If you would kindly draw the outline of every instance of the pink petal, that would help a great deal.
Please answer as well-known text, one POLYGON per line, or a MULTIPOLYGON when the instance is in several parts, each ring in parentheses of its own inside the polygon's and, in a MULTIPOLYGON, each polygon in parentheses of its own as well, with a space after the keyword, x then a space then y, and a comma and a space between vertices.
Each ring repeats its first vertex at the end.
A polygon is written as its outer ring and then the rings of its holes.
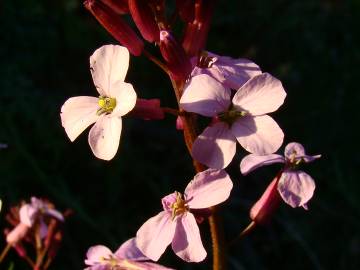
POLYGON ((30 228, 30 227, 23 223, 19 223, 16 227, 7 234, 6 239, 7 243, 11 245, 15 245, 17 243, 25 237, 30 228))
POLYGON ((131 238, 122 244, 115 253, 115 256, 120 259, 128 259, 137 261, 148 260, 148 258, 138 249, 136 245, 135 238, 131 238))
POLYGON ((124 47, 117 45, 106 45, 96 50, 90 58, 90 68, 94 83, 99 93, 104 96, 111 97, 111 94, 113 85, 119 81, 124 81, 128 69, 129 61, 129 54, 128 50, 124 47))
POLYGON ((144 223, 137 232, 136 237, 136 245, 143 254, 147 257, 156 262, 164 252, 169 244, 172 242, 174 235, 176 226, 176 222, 172 220, 171 213, 166 211, 162 211, 157 215, 151 218, 144 223))
MULTIPOLYGON (((158 264, 147 262, 140 262, 136 261, 122 260, 118 265, 120 270, 124 269, 125 270, 171 270, 173 269, 169 268, 162 266, 158 264)), ((114 269, 115 270, 118 268, 114 269)))
POLYGON ((85 264, 90 266, 94 265, 98 263, 102 263, 102 258, 110 258, 113 254, 110 249, 102 245, 97 245, 89 248, 86 255, 85 264))
POLYGON ((276 154, 272 154, 261 156, 254 154, 249 154, 243 158, 240 164, 240 170, 243 175, 246 175, 252 171, 260 167, 276 163, 283 163, 285 162, 284 158, 280 155, 276 154))
POLYGON ((176 230, 172 244, 172 248, 176 254, 186 262, 199 262, 203 261, 206 257, 207 253, 203 246, 198 226, 195 219, 194 215, 188 212, 177 220, 176 230))
POLYGON ((254 153, 258 155, 263 155, 270 154, 278 150, 281 145, 283 141, 284 135, 281 129, 275 121, 271 117, 267 115, 253 117, 249 116, 243 117, 234 122, 231 128, 234 135, 240 144, 249 152, 254 153))
POLYGON ((232 134, 226 123, 219 122, 211 126, 207 127, 197 138, 194 142, 192 149, 192 154, 193 158, 211 168, 220 169, 227 167, 233 158, 235 154, 236 150, 236 142, 235 138, 232 134))
POLYGON ((137 97, 136 93, 131 84, 120 81, 118 81, 118 82, 114 84, 111 90, 110 95, 111 97, 116 99, 116 106, 114 110, 111 114, 111 115, 116 116, 122 116, 126 114, 134 108, 136 103, 137 97))
POLYGON ((64 218, 62 214, 58 211, 54 209, 46 208, 45 212, 46 214, 55 218, 61 221, 64 221, 64 218))
POLYGON ((117 151, 119 144, 122 126, 122 122, 121 118, 117 117, 111 117, 111 115, 102 115, 91 129, 89 133, 88 140, 90 146, 95 156, 100 159, 107 160, 111 160, 115 155, 117 151))
POLYGON ((313 179, 309 175, 302 171, 284 171, 279 181, 278 186, 278 190, 281 196, 285 202, 294 208, 296 207, 303 206, 312 198, 315 188, 315 183, 313 179))
POLYGON ((176 202, 177 197, 177 193, 175 192, 172 193, 162 198, 161 202, 162 202, 163 209, 166 211, 170 211, 171 213, 172 209, 171 207, 172 205, 172 204, 176 202))
POLYGON ((45 223, 43 219, 40 219, 40 226, 39 230, 40 238, 43 239, 47 236, 48 232, 48 227, 46 223, 45 223))
POLYGON ((20 208, 19 213, 20 218, 20 222, 28 226, 28 227, 32 227, 35 221, 35 219, 39 209, 38 209, 34 207, 30 204, 25 204, 20 208))
POLYGON ((233 98, 234 109, 235 108, 240 111, 246 111, 253 115, 261 115, 275 111, 282 105, 286 96, 286 93, 282 86, 281 82, 267 73, 262 74, 252 78, 238 90, 233 98))
POLYGON ((70 98, 64 103, 61 109, 61 118, 62 124, 70 140, 73 141, 90 125, 94 123, 99 117, 96 113, 98 109, 98 98, 85 96, 79 96, 70 98))
POLYGON ((180 100, 180 105, 185 111, 192 112, 200 114, 204 116, 212 117, 218 114, 218 113, 226 111, 231 103, 230 98, 231 92, 223 86, 217 81, 211 77, 205 74, 201 74, 192 78, 189 83, 185 87, 184 92, 180 100))
POLYGON ((313 156, 307 155, 306 156, 304 147, 300 144, 295 142, 293 142, 286 145, 284 153, 285 153, 285 157, 290 160, 294 158, 297 159, 302 159, 307 163, 311 162, 321 157, 321 155, 315 155, 313 156))
POLYGON ((185 196, 188 206, 192 209, 196 209, 207 208, 218 204, 226 200, 229 196, 233 186, 233 184, 228 174, 223 170, 206 169, 208 170, 199 173, 195 175, 194 179, 188 184, 185 190, 185 196))

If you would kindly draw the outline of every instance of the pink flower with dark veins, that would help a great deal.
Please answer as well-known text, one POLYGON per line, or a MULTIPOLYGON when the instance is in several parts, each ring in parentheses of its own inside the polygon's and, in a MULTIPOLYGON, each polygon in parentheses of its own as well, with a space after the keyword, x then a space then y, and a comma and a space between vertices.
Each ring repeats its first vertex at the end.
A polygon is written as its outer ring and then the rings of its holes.
POLYGON ((120 246, 120 248, 114 253, 108 248, 102 245, 92 246, 87 252, 85 263, 88 267, 84 270, 114 270, 120 269, 149 270, 173 270, 155 263, 147 262, 150 260, 142 254, 140 250, 136 247, 135 242, 135 238, 130 239, 120 246))
POLYGON ((192 210, 205 209, 218 204, 226 200, 229 196, 233 186, 232 181, 225 171, 209 169, 208 170, 198 173, 185 189, 184 196, 180 192, 175 192, 162 198, 163 211, 146 221, 139 229, 136 236, 136 244, 143 254, 156 262, 164 252, 170 243, 173 250, 179 257, 188 262, 199 262, 205 259, 207 254, 203 246, 198 226, 192 210))
POLYGON ((95 51, 90 58, 90 68, 95 86, 100 95, 99 97, 81 96, 69 98, 64 104, 61 109, 61 116, 62 124, 70 140, 73 141, 89 126, 94 123, 96 124, 90 129, 88 141, 92 151, 97 158, 105 160, 111 160, 115 155, 118 149, 122 127, 122 117, 133 109, 136 103, 136 94, 131 84, 124 82, 129 63, 129 51, 124 47, 116 45, 105 45, 95 51))
MULTIPOLYGON (((244 58, 234 59, 230 57, 224 56, 220 56, 213 53, 204 51, 199 57, 195 57, 191 60, 196 64, 191 74, 191 78, 192 77, 202 74, 206 74, 210 76, 215 79, 226 87, 233 89, 238 89, 248 81, 249 79, 262 73, 258 65, 253 62, 249 60, 244 58)), ((192 87, 192 85, 188 83, 187 87, 192 87)))
POLYGON ((286 94, 280 81, 267 73, 263 73, 250 79, 241 87, 237 91, 231 100, 231 90, 205 73, 191 78, 180 100, 180 105, 185 111, 190 112, 197 113, 204 116, 211 117, 215 120, 198 136, 193 145, 192 151, 192 155, 195 159, 211 168, 220 169, 227 167, 235 155, 236 149, 236 141, 249 152, 261 155, 269 154, 275 152, 282 144, 284 135, 281 129, 278 125, 267 113, 274 112, 283 104, 286 94))
POLYGON ((284 156, 274 154, 261 156, 253 154, 248 155, 240 162, 240 170, 245 175, 260 167, 276 163, 285 163, 284 168, 280 178, 277 184, 277 189, 283 200, 289 205, 293 207, 302 207, 307 209, 307 202, 312 198, 315 188, 315 183, 311 176, 304 172, 298 169, 299 165, 303 163, 309 163, 321 157, 321 155, 313 155, 315 156, 306 155, 303 146, 298 143, 294 142, 288 144, 285 148, 284 156))

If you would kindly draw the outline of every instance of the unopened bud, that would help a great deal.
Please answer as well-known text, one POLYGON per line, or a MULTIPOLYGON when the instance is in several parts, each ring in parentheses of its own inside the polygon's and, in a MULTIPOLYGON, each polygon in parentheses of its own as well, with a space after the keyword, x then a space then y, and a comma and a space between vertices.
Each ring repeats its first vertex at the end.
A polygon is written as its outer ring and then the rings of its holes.
POLYGON ((19 256, 20 257, 22 258, 26 256, 27 254, 25 247, 20 243, 18 243, 14 245, 14 248, 17 253, 19 256))
POLYGON ((13 230, 9 232, 10 233, 6 236, 6 240, 10 245, 14 245, 25 237, 29 229, 30 228, 26 225, 22 223, 19 223, 13 230))
POLYGON ((164 118, 164 112, 160 106, 160 100, 158 99, 140 99, 138 98, 135 105, 134 109, 130 112, 130 116, 136 117, 137 118, 141 118, 145 120, 160 120, 164 118))
POLYGON ((141 33, 144 39, 150 42, 159 42, 159 28, 155 19, 155 16, 152 10, 147 1, 141 0, 129 0, 129 9, 133 19, 137 27, 141 33))
POLYGON ((185 80, 190 73, 192 68, 190 60, 186 54, 183 48, 179 42, 173 37, 169 31, 164 30, 160 32, 160 50, 163 57, 167 63, 169 69, 173 76, 175 80, 185 80))
POLYGON ((125 14, 129 13, 129 9, 128 2, 127 0, 101 0, 101 1, 113 10, 118 14, 125 14))
POLYGON ((142 41, 128 24, 113 10, 108 6, 99 0, 85 0, 84 5, 94 16, 103 27, 118 41, 127 48, 133 55, 138 56, 141 54, 144 45, 142 41))

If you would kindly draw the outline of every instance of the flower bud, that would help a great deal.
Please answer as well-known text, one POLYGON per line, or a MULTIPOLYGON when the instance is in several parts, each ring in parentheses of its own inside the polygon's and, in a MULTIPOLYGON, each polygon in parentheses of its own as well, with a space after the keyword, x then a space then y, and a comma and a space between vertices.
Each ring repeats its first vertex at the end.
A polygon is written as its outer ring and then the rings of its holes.
POLYGON ((159 28, 155 19, 155 16, 150 6, 147 1, 141 0, 129 0, 129 9, 133 19, 137 27, 141 33, 144 39, 150 42, 159 41, 159 28))
POLYGON ((164 118, 164 113, 160 106, 160 100, 158 99, 141 99, 137 98, 136 104, 134 108, 131 112, 130 115, 137 118, 141 118, 145 120, 160 120, 164 118))
POLYGON ((129 13, 129 9, 128 2, 127 0, 101 0, 103 3, 109 7, 118 14, 125 14, 129 13))
POLYGON ((179 42, 173 37, 169 31, 164 30, 160 32, 160 50, 163 57, 167 63, 169 69, 172 75, 175 80, 185 80, 190 73, 192 68, 190 60, 187 56, 183 48, 179 42))
POLYGON ((20 243, 18 243, 13 246, 18 255, 18 256, 22 258, 26 256, 27 254, 25 247, 20 243))
POLYGON ((200 0, 195 0, 195 9, 194 20, 188 23, 186 28, 185 33, 182 44, 185 50, 190 57, 198 55, 204 48, 209 30, 211 18, 215 2, 215 0, 206 0, 208 1, 200 0))
POLYGON ((24 238, 29 230, 29 227, 26 225, 22 223, 19 223, 14 229, 7 234, 6 239, 7 243, 11 244, 9 245, 14 245, 18 242, 24 238))
POLYGON ((98 0, 85 0, 84 5, 94 16, 103 27, 118 41, 127 48, 133 55, 138 56, 141 54, 144 45, 143 42, 126 22, 113 10, 102 2, 98 0))
POLYGON ((281 199, 281 198, 277 190, 277 187, 278 181, 281 175, 281 172, 279 177, 278 175, 269 185, 261 197, 253 206, 250 211, 250 217, 255 223, 260 224, 266 224, 271 217, 274 212, 278 207, 280 203, 281 199))

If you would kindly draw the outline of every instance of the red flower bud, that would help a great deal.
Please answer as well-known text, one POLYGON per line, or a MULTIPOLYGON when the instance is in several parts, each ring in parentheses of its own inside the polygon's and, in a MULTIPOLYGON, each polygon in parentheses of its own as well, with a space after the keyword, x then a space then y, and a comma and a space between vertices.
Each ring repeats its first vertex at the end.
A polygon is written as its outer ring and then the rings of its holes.
POLYGON ((102 2, 98 0, 85 0, 84 5, 94 16, 99 22, 110 34, 130 51, 133 55, 138 56, 141 54, 144 45, 143 42, 126 22, 113 10, 102 2))
POLYGON ((266 224, 274 212, 278 207, 281 201, 281 198, 277 190, 277 185, 281 175, 281 171, 276 177, 269 185, 261 197, 253 206, 250 211, 250 217, 255 223, 260 224, 266 224))
POLYGON ((130 12, 135 23, 145 40, 150 42, 159 41, 159 28, 155 19, 155 16, 148 2, 143 0, 129 0, 129 6, 130 12))
POLYGON ((164 113, 161 107, 160 106, 160 100, 158 99, 140 99, 138 98, 136 102, 135 108, 130 112, 130 115, 137 118, 141 118, 145 120, 160 120, 164 118, 164 113))
POLYGON ((129 13, 129 9, 128 2, 127 0, 101 0, 103 3, 112 9, 118 14, 125 14, 129 13))
POLYGON ((190 57, 198 55, 204 48, 206 43, 207 37, 209 31, 212 14, 215 2, 215 0, 195 0, 195 9, 194 20, 188 23, 186 28, 184 37, 182 45, 187 53, 190 57))
POLYGON ((185 80, 190 73, 192 68, 190 60, 186 54, 183 48, 179 42, 173 37, 169 31, 164 30, 160 32, 160 50, 163 57, 167 63, 169 69, 172 75, 175 80, 185 80))

